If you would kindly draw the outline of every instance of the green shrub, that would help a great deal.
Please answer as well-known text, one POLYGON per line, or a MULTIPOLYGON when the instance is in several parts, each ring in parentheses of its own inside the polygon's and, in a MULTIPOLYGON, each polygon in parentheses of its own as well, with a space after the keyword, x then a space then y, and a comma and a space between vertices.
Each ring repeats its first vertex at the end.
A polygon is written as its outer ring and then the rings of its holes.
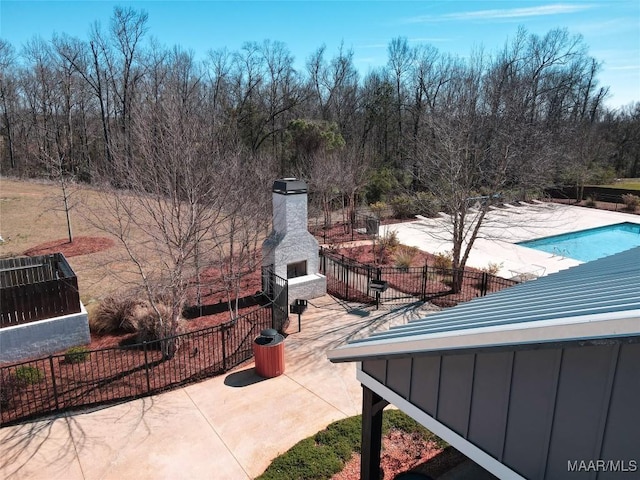
POLYGON ((409 195, 403 194, 404 195, 399 195, 390 200, 390 205, 393 213, 393 217, 398 219, 402 219, 409 218, 414 215, 414 204, 412 199, 409 195))
POLYGON ((69 349, 65 352, 65 356, 64 358, 66 363, 81 363, 87 360, 90 354, 88 349, 83 346, 77 346, 69 349))
MULTIPOLYGON (((310 437, 299 442, 286 452, 275 459, 267 469, 257 480, 327 480, 342 470, 354 451, 361 452, 361 417, 359 415, 332 423, 325 429, 310 437)), ((383 434, 387 433, 392 429, 396 429, 411 433, 415 433, 423 438, 434 442, 441 448, 445 448, 447 444, 431 433, 425 428, 399 410, 385 410, 383 416, 383 434)))
POLYGON ((635 210, 639 205, 640 207, 640 196, 639 196, 632 194, 623 194, 622 197, 623 202, 625 205, 626 210, 631 211, 635 211, 635 210))
POLYGON ((385 202, 379 201, 369 205, 369 207, 372 213, 379 219, 383 219, 388 208, 388 206, 385 202))
POLYGON ((429 217, 433 217, 437 215, 441 208, 440 202, 438 198, 429 192, 417 192, 412 200, 412 208, 413 215, 421 215, 429 217))
POLYGON ((36 367, 28 365, 24 365, 16 368, 14 375, 16 380, 20 383, 25 385, 29 385, 38 383, 44 379, 44 374, 36 367))
POLYGON ((5 369, 0 372, 0 409, 8 409, 13 407, 15 399, 21 386, 15 375, 8 374, 5 369))

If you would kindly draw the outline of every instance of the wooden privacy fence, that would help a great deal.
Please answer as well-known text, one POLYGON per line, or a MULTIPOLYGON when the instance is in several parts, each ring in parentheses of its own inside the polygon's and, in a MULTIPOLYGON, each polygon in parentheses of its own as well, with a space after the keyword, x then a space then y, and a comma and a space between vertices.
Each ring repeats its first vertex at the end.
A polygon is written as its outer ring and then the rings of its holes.
POLYGON ((43 256, 12 258, 0 260, 0 328, 80 312, 80 300, 78 290, 77 278, 63 254, 57 253, 43 256))

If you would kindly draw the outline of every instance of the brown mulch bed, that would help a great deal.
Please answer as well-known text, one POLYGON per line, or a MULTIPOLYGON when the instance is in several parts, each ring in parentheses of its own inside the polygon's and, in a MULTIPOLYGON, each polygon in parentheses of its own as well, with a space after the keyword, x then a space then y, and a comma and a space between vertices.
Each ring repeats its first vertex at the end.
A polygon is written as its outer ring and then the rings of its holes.
MULTIPOLYGON (((380 465, 383 473, 382 480, 393 480, 398 474, 410 471, 427 475, 436 478, 465 460, 466 457, 452 447, 442 448, 433 442, 424 439, 418 434, 413 434, 398 430, 392 430, 383 437, 383 448, 380 465)), ((341 472, 333 476, 331 480, 360 480, 360 454, 354 453, 341 472)))
MULTIPOLYGON (((394 266, 394 255, 389 253, 379 254, 374 254, 373 243, 369 245, 363 245, 352 247, 339 247, 336 252, 364 264, 382 266, 394 266)), ((426 264, 430 265, 434 265, 435 259, 435 255, 416 249, 411 265, 413 267, 422 267, 426 264)))
MULTIPOLYGON (((251 358, 252 341, 262 330, 270 325, 269 317, 240 317, 231 329, 205 329, 181 338, 175 355, 168 359, 163 357, 159 344, 150 344, 144 349, 136 345, 136 334, 94 336, 92 343, 87 347, 91 350, 100 349, 87 354, 87 359, 78 363, 67 363, 63 353, 25 363, 41 372, 42 379, 32 384, 15 383, 15 366, 0 370, 2 375, 1 418, 3 424, 59 410, 120 401, 166 390, 221 374, 233 366, 240 365, 251 358)), ((228 314, 223 321, 228 321, 228 314)))
POLYGON ((67 258, 77 256, 95 253, 111 248, 114 244, 114 240, 106 237, 77 236, 73 238, 73 242, 69 242, 68 239, 60 239, 43 243, 24 251, 24 255, 29 256, 46 255, 56 253, 63 253, 67 258))
MULTIPOLYGON (((216 313, 185 320, 186 332, 195 333, 181 339, 176 355, 171 360, 163 360, 161 350, 150 346, 145 350, 132 346, 137 342, 135 333, 101 335, 91 334, 91 343, 85 347, 92 352, 84 362, 75 364, 66 362, 61 351, 49 359, 30 362, 44 374, 43 380, 33 385, 20 386, 18 391, 10 397, 11 405, 5 404, 2 398, 2 423, 48 410, 65 409, 142 396, 150 391, 154 393, 217 375, 234 366, 241 365, 251 358, 252 341, 262 329, 270 326, 269 316, 243 316, 258 309, 260 304, 252 297, 260 289, 261 275, 259 269, 241 280, 239 294, 247 299, 238 311, 239 317, 235 324, 224 331, 210 328, 230 321, 231 317, 226 308, 227 296, 226 291, 209 290, 202 293, 203 304, 215 307, 216 313), (55 374, 55 384, 52 375, 52 367, 55 374)), ((209 281, 220 273, 209 269, 203 277, 209 281)), ((10 371, 4 371, 3 389, 11 379, 10 371)))
POLYGON ((329 227, 317 226, 308 227, 310 232, 322 244, 337 244, 345 242, 370 239, 372 237, 366 234, 360 233, 357 230, 351 229, 350 225, 343 223, 335 223, 329 227))
MULTIPOLYGON (((435 255, 415 249, 415 254, 408 270, 394 268, 394 254, 386 254, 382 256, 374 254, 372 245, 362 245, 354 247, 344 247, 337 249, 336 253, 363 264, 384 267, 383 279, 388 281, 389 287, 412 296, 419 297, 425 292, 430 302, 441 307, 450 307, 477 297, 482 294, 482 271, 471 267, 465 267, 465 272, 460 291, 452 294, 451 287, 452 276, 450 270, 446 269, 442 270, 435 267, 435 255), (428 265, 428 275, 425 280, 423 268, 428 265)), ((510 280, 489 276, 486 288, 486 293, 498 291, 515 283, 510 280)), ((347 288, 333 278, 328 285, 337 296, 347 288)), ((351 288, 349 295, 354 295, 351 288)))

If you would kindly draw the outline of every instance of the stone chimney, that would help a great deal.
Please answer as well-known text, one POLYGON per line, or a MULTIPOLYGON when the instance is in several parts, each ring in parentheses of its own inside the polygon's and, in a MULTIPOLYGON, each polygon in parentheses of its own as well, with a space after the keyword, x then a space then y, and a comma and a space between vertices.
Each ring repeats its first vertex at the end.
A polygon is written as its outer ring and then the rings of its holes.
POLYGON ((306 182, 293 178, 283 178, 275 181, 272 188, 273 216, 273 229, 268 238, 262 244, 262 260, 263 266, 272 266, 275 274, 288 280, 289 296, 290 304, 296 299, 309 299, 321 296, 326 293, 326 278, 319 273, 319 243, 308 231, 307 221, 308 217, 307 210, 308 197, 306 182))

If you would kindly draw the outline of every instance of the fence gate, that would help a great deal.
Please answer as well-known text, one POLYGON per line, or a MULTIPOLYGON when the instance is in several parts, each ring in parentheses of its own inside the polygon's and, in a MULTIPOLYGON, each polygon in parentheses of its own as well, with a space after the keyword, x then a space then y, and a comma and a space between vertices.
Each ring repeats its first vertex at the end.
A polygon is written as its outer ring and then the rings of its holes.
POLYGON ((284 327, 288 317, 288 281, 276 275, 272 265, 262 266, 262 291, 271 302, 272 308, 273 328, 279 331, 284 327))
POLYGON ((369 289, 369 285, 372 279, 377 279, 378 272, 375 267, 359 263, 349 259, 341 255, 331 253, 321 250, 320 257, 320 273, 326 276, 328 293, 342 299, 364 303, 376 303, 376 298, 375 293, 369 289))

